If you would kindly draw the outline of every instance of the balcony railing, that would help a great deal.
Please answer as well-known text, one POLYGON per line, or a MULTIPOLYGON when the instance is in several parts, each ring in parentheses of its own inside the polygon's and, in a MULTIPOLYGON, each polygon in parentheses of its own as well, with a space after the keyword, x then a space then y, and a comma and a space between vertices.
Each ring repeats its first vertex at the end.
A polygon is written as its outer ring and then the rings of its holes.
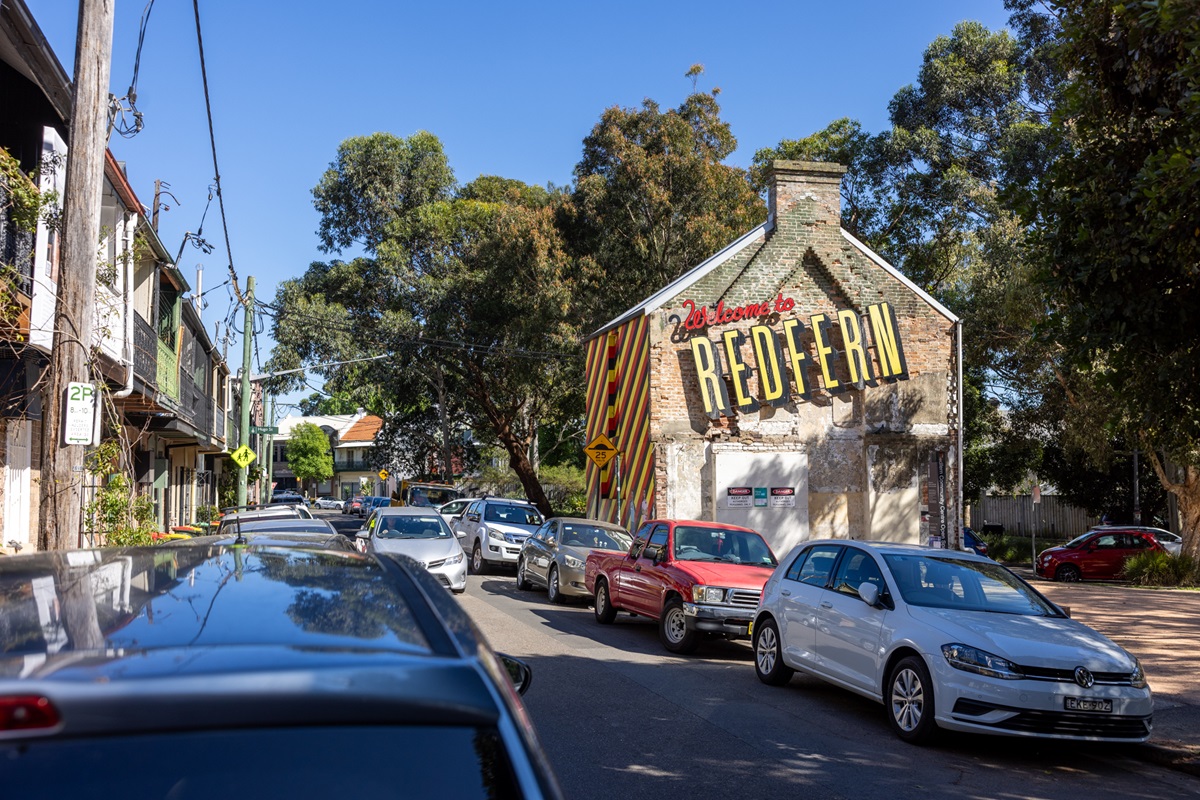
POLYGON ((339 461, 334 460, 334 472, 367 471, 373 471, 377 469, 375 465, 368 461, 363 459, 351 459, 353 460, 339 461))
POLYGON ((158 349, 156 344, 158 340, 151 326, 135 312, 134 317, 134 364, 135 374, 149 385, 156 385, 158 370, 158 349))
POLYGON ((178 365, 178 358, 174 350, 156 336, 157 352, 157 367, 158 387, 160 392, 168 397, 176 403, 180 403, 180 391, 178 365))

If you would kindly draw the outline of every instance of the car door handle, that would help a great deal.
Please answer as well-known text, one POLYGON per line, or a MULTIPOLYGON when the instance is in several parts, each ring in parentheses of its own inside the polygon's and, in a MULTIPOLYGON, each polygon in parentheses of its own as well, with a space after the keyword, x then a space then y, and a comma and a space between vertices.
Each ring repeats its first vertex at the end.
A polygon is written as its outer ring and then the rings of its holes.
POLYGON ((832 608, 832 603, 827 601, 821 601, 820 603, 820 607, 823 608, 832 608))
POLYGON ((790 597, 792 595, 791 594, 790 590, 783 589, 785 590, 781 590, 781 594, 784 596, 790 597))
POLYGON ((638 564, 634 567, 634 571, 641 572, 642 570, 642 565, 638 564))

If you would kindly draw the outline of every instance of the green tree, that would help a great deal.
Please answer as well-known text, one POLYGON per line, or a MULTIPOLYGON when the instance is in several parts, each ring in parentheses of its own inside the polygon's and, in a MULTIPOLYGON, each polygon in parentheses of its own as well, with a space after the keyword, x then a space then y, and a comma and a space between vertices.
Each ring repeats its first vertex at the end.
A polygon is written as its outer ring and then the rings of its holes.
MULTIPOLYGON (((752 188, 745 170, 722 163, 738 146, 728 124, 720 118, 719 91, 691 93, 676 109, 665 110, 648 98, 639 109, 609 107, 584 141, 582 157, 575 169, 573 201, 563 219, 574 252, 589 268, 585 299, 590 301, 586 314, 590 324, 597 325, 642 300, 715 253, 766 218, 765 204, 752 188)), ((686 75, 693 80, 700 74, 694 66, 686 75)))
MULTIPOLYGON (((422 133, 408 140, 377 134, 341 146, 338 159, 316 189, 323 241, 331 250, 362 243, 367 255, 345 262, 313 263, 302 278, 281 284, 273 308, 277 346, 270 363, 275 370, 386 353, 389 359, 322 369, 326 391, 356 399, 378 392, 389 410, 379 452, 393 464, 405 464, 421 475, 433 460, 443 466, 470 459, 469 448, 458 447, 464 427, 503 447, 529 498, 548 512, 550 508, 529 455, 540 421, 555 418, 580 390, 577 323, 571 306, 576 287, 575 261, 567 257, 556 223, 564 203, 562 193, 488 175, 457 189, 436 137, 422 133), (386 190, 357 188, 363 181, 340 176, 387 175, 386 190), (422 152, 421 169, 410 169, 412 151, 422 152)), ((296 388, 297 380, 284 375, 273 390, 296 388)))
POLYGON ((289 467, 302 484, 309 481, 320 481, 330 479, 333 475, 333 459, 328 437, 321 428, 311 423, 301 423, 292 428, 286 447, 287 462, 289 467))
MULTIPOLYGON (((1200 351, 1192 340, 1200 312, 1200 232, 1193 213, 1200 204, 1200 16, 1193 1, 1093 3, 1082 0, 1055 0, 1038 24, 1061 31, 1054 55, 1066 75, 1052 122, 1059 150, 1026 213, 1035 227, 1047 297, 1054 311, 1042 331, 1062 349, 1062 382, 1075 398, 1099 397, 1105 402, 1093 404, 1092 428, 1105 430, 1109 438, 1138 443, 1164 486, 1178 498, 1187 553, 1200 554, 1200 369, 1200 351), (1182 469, 1179 477, 1170 474, 1159 453, 1182 469)), ((1036 14, 1023 2, 1013 4, 1031 15, 1036 14)))

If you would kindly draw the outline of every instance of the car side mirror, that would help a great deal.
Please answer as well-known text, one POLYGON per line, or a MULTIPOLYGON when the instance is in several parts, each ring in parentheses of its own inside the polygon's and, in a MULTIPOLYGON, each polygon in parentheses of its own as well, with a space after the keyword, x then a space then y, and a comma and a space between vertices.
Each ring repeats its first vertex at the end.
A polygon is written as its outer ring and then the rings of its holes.
POLYGON ((370 532, 364 528, 357 532, 356 537, 357 539, 368 540, 370 537, 370 532))
POLYGON ((497 654, 505 668, 512 683, 518 694, 525 694, 532 682, 532 669, 525 662, 505 654, 497 654))
POLYGON ((661 547, 656 550, 652 559, 652 563, 656 566, 666 561, 666 552, 665 548, 661 547))
POLYGON ((468 521, 474 522, 478 522, 480 518, 478 514, 467 514, 466 517, 468 521))
POLYGON ((858 586, 858 594, 863 601, 869 606, 874 607, 878 605, 880 597, 879 588, 873 583, 865 581, 858 586))

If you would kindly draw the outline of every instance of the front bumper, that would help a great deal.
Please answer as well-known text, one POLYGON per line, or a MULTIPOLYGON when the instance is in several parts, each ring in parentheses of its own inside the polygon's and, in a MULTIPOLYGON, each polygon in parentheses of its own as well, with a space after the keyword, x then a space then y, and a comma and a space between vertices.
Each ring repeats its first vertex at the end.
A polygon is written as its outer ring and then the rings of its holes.
POLYGON ((938 726, 945 729, 1008 736, 1100 741, 1143 742, 1151 737, 1153 701, 1149 688, 1138 689, 1128 685, 1095 685, 1087 689, 1066 681, 1024 679, 1010 681, 971 673, 951 667, 943 658, 935 657, 933 661, 938 726), (1065 701, 1069 698, 1112 700, 1112 712, 1089 712, 1067 711, 1065 701))
POLYGON ((735 637, 748 637, 750 624, 757 609, 718 605, 707 605, 685 602, 683 606, 686 627, 690 630, 719 633, 735 637))
POLYGON ((466 589, 467 559, 464 557, 455 564, 448 565, 444 563, 427 566, 427 571, 441 583, 453 592, 460 593, 466 589))
POLYGON ((585 568, 572 569, 559 561, 559 591, 565 596, 579 598, 592 598, 592 593, 588 591, 585 581, 585 568))
POLYGON ((497 563, 507 563, 516 564, 526 537, 518 539, 514 537, 506 537, 503 541, 489 537, 484 540, 485 546, 483 553, 484 557, 487 561, 497 563))

